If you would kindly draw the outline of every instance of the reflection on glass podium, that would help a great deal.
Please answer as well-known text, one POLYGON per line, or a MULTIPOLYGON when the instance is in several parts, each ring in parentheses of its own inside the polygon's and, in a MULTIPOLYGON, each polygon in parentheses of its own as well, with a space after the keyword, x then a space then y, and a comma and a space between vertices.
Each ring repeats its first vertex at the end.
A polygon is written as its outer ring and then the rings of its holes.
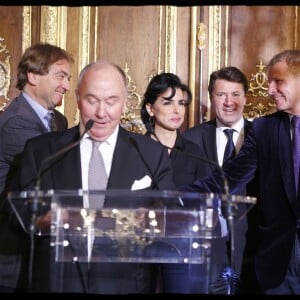
MULTIPOLYGON (((230 200, 225 194, 209 194, 187 193, 172 191, 129 191, 125 190, 89 191, 75 190, 51 191, 31 191, 9 194, 9 200, 13 209, 25 231, 32 232, 37 235, 51 235, 51 245, 55 250, 55 261, 60 262, 89 262, 144 263, 176 263, 193 265, 206 264, 209 273, 211 240, 221 236, 221 219, 220 212, 225 212, 226 218, 231 217, 235 220, 235 211, 240 203, 246 204, 248 207, 244 214, 255 204, 256 198, 241 196, 230 196, 230 200), (45 232, 32 228, 33 224, 32 220, 47 211, 51 209, 52 217, 51 227, 45 232), (102 199, 105 198, 104 205, 98 208, 93 200, 93 206, 89 207, 89 198, 91 194, 102 199)), ((239 219, 245 217, 239 215, 239 219)))

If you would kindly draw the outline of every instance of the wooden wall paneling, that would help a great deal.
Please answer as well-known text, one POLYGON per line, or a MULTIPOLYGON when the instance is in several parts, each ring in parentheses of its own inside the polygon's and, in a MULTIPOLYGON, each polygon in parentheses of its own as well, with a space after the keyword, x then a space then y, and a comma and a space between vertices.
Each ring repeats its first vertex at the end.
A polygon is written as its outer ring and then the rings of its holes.
MULTIPOLYGON (((195 84, 195 75, 197 67, 195 62, 196 58, 196 53, 197 49, 195 48, 196 44, 196 35, 191 36, 192 32, 191 27, 191 17, 192 7, 177 7, 177 17, 176 40, 176 68, 175 73, 180 77, 182 81, 190 87, 193 94, 193 99, 190 107, 192 107, 196 100, 194 96, 195 84), (194 59, 191 59, 190 47, 194 47, 194 59), (190 63, 191 61, 193 64, 190 68, 190 63), (192 41, 194 41, 194 45, 192 45, 192 41)), ((186 113, 185 121, 181 129, 183 130, 187 128, 189 123, 189 114, 190 108, 187 108, 186 113)), ((195 21, 194 28, 195 33, 197 29, 197 24, 195 21)), ((193 10, 197 11, 197 7, 193 10)), ((197 15, 195 18, 197 19, 197 15)))
MULTIPOLYGON (((208 104, 207 88, 208 82, 208 78, 209 74, 208 70, 211 58, 211 53, 209 50, 210 45, 209 36, 209 12, 210 14, 209 6, 198 6, 197 9, 196 24, 197 22, 196 42, 197 46, 194 73, 195 71, 194 94, 194 102, 192 106, 190 106, 189 113, 189 122, 188 127, 192 127, 196 124, 204 122, 207 118, 208 104)), ((191 41, 196 37, 191 36, 191 41)), ((190 65, 190 73, 192 68, 190 65)), ((190 46, 192 48, 192 42, 190 46)), ((191 28, 191 33, 193 29, 191 28)), ((191 27, 195 25, 191 25, 191 27)))
MULTIPOLYGON (((26 6, 28 7, 23 7, 23 10, 29 11, 31 18, 30 24, 28 24, 30 27, 30 35, 31 36, 27 37, 31 39, 27 41, 23 48, 23 51, 32 44, 34 44, 40 42, 41 34, 41 14, 42 6, 26 6)), ((23 28, 23 32, 25 29, 26 28, 23 28)))
MULTIPOLYGON (((262 63, 265 66, 273 55, 285 49, 294 48, 297 37, 294 30, 300 26, 295 17, 298 9, 297 6, 231 6, 231 17, 230 40, 231 46, 230 59, 229 63, 238 67, 244 72, 249 80, 259 71, 260 59, 262 63)), ((250 114, 251 116, 255 117, 261 114, 274 111, 274 105, 272 101, 269 97, 265 97, 249 95, 245 111, 246 115, 250 114)), ((267 82, 264 86, 267 87, 267 82)))
MULTIPOLYGON (((78 120, 75 93, 76 84, 79 72, 86 63, 101 58, 113 61, 126 69, 135 87, 135 92, 142 97, 150 77, 161 71, 172 71, 177 73, 184 82, 188 82, 194 93, 194 100, 187 114, 183 129, 200 122, 200 100, 204 121, 212 118, 207 90, 209 76, 212 71, 226 65, 234 65, 242 69, 249 79, 257 73, 260 60, 264 64, 277 52, 287 48, 299 48, 300 44, 299 31, 300 31, 299 6, 211 6, 179 7, 162 5, 158 6, 144 5, 146 6, 93 6, 57 7, 35 6, 26 7, 18 6, 1 6, 0 15, 0 33, 11 55, 11 82, 8 94, 12 99, 20 92, 14 88, 16 81, 17 65, 25 46, 45 39, 64 47, 74 55, 75 61, 72 71, 71 91, 65 96, 63 111, 72 127, 78 120), (202 61, 200 61, 200 52, 195 50, 195 27, 199 21, 203 22, 207 29, 206 45, 202 52, 202 61), (202 68, 202 78, 199 77, 202 68)), ((258 99, 248 98, 252 102, 258 99)))
POLYGON ((208 36, 207 59, 207 63, 204 67, 207 78, 204 84, 203 103, 207 104, 204 110, 204 120, 206 121, 211 119, 215 117, 213 112, 211 110, 211 105, 207 90, 208 82, 210 74, 214 71, 228 64, 228 60, 230 48, 228 41, 228 25, 230 21, 230 6, 215 5, 217 6, 207 6, 208 14, 208 36))
POLYGON ((0 96, 0 109, 8 103, 10 98, 12 99, 19 94, 19 90, 15 88, 16 82, 16 72, 18 63, 22 53, 22 6, 1 6, 0 13, 0 37, 3 38, 2 44, 5 46, 6 50, 2 49, 1 58, 5 60, 8 55, 9 57, 10 74, 9 83, 9 87, 6 98, 4 95, 0 96), (5 53, 3 52, 7 52, 7 55, 5 53))
POLYGON ((295 11, 294 9, 294 14, 293 19, 295 20, 294 27, 295 36, 294 39, 295 40, 294 47, 296 49, 300 49, 300 6, 296 6, 295 11))
POLYGON ((72 70, 71 87, 69 92, 65 95, 64 100, 65 107, 64 108, 64 113, 68 120, 69 127, 71 127, 78 123, 78 114, 77 103, 76 99, 75 92, 76 87, 79 73, 82 67, 81 56, 81 43, 80 39, 81 35, 81 23, 80 25, 81 17, 81 7, 68 7, 66 40, 67 50, 74 56, 74 63, 72 66, 72 70))
MULTIPOLYGON (((189 7, 189 25, 187 22, 185 26, 186 34, 189 34, 188 48, 185 55, 188 60, 188 68, 189 84, 193 94, 193 100, 187 111, 187 117, 182 129, 185 130, 186 128, 191 127, 200 122, 204 122, 207 109, 207 99, 206 95, 207 87, 207 70, 209 61, 208 52, 209 54, 208 45, 208 7, 202 6, 195 6, 193 7, 189 7)), ((179 59, 178 64, 180 64, 180 61, 185 61, 179 59)), ((179 42, 176 47, 180 47, 179 42)))
MULTIPOLYGON (((137 84, 139 93, 143 93, 145 87, 148 82, 148 78, 150 75, 158 72, 158 58, 160 51, 159 47, 160 31, 160 6, 146 6, 138 7, 124 6, 120 7, 112 6, 107 7, 100 7, 98 13, 99 13, 98 22, 98 58, 108 59, 124 67, 126 62, 130 70, 130 74, 137 84)), ((164 57, 162 53, 161 58, 164 57)))
POLYGON ((135 95, 128 103, 129 110, 134 112, 135 116, 131 116, 133 119, 140 118, 140 104, 144 92, 150 77, 157 73, 165 68, 164 53, 165 36, 163 28, 165 20, 164 14, 165 8, 160 6, 141 6, 137 7, 129 6, 124 6, 120 7, 114 6, 107 6, 98 8, 97 58, 106 59, 116 63, 126 70, 131 79, 132 85, 135 95))

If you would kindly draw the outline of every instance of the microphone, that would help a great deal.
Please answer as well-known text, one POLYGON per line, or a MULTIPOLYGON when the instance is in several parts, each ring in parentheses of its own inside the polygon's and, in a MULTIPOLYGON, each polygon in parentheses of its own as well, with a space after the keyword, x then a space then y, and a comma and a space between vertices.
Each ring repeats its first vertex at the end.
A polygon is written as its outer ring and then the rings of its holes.
POLYGON ((39 200, 40 182, 42 172, 46 164, 70 150, 80 143, 81 140, 87 131, 91 129, 94 123, 94 120, 88 120, 85 126, 84 131, 78 140, 69 144, 53 154, 47 157, 42 161, 40 166, 38 170, 36 183, 35 188, 35 195, 32 200, 29 204, 28 208, 30 215, 29 231, 30 237, 30 251, 29 256, 28 279, 28 287, 31 291, 32 283, 33 266, 34 254, 34 247, 35 249, 34 241, 35 225, 39 210, 40 198, 39 200))
MULTIPOLYGON (((57 158, 70 150, 80 143, 81 140, 87 131, 91 129, 94 123, 90 118, 85 125, 84 131, 81 135, 78 140, 69 144, 53 154, 47 157, 42 161, 40 166, 38 170, 36 183, 35 190, 35 195, 28 208, 30 215, 29 231, 30 237, 30 251, 29 256, 28 279, 28 287, 30 291, 32 287, 33 262, 34 260, 34 251, 35 245, 34 241, 35 225, 39 210, 40 199, 39 198, 40 184, 41 176, 46 164, 57 158)), ((80 279, 82 283, 82 277, 80 272, 79 275, 80 279)), ((84 284, 83 287, 84 289, 84 284)))
POLYGON ((31 203, 30 207, 29 205, 29 210, 31 214, 30 231, 30 232, 34 232, 35 228, 35 219, 36 219, 39 208, 40 201, 39 200, 40 183, 42 172, 44 169, 45 165, 73 148, 80 143, 81 140, 87 131, 91 129, 93 125, 94 121, 92 120, 88 120, 85 126, 84 132, 82 134, 78 140, 69 144, 53 154, 47 157, 42 162, 39 168, 37 175, 36 184, 34 189, 35 191, 35 196, 31 203))
POLYGON ((42 162, 38 171, 36 185, 35 189, 38 190, 40 190, 40 184, 41 174, 44 169, 45 165, 53 160, 58 157, 67 152, 79 144, 81 140, 87 131, 91 129, 94 123, 94 121, 90 119, 87 122, 85 125, 84 131, 78 140, 75 141, 59 150, 53 154, 47 157, 42 162))

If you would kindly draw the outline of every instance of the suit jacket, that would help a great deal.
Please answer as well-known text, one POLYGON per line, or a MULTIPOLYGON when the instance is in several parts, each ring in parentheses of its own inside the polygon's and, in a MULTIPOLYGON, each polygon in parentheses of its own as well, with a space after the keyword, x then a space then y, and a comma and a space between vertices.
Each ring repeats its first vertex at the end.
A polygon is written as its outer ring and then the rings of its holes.
MULTIPOLYGON (((7 175, 13 177, 18 166, 19 162, 16 158, 22 151, 27 140, 41 134, 47 133, 48 131, 39 117, 23 96, 22 93, 12 101, 1 115, 0 118, 0 132, 1 136, 0 151, 0 194, 5 187, 6 183, 9 179, 7 175)), ((54 109, 55 116, 54 118, 57 130, 65 130, 68 126, 66 117, 58 111, 54 109)))
MULTIPOLYGON (((216 126, 217 128, 216 118, 207 122, 200 124, 198 124, 184 132, 184 137, 199 145, 201 151, 199 154, 206 163, 203 168, 200 178, 205 176, 211 174, 218 164, 217 148, 216 141, 216 126)), ((247 223, 248 221, 246 217, 247 205, 239 202, 237 211, 235 211, 235 220, 239 220, 234 227, 235 233, 235 251, 233 260, 234 262, 234 268, 238 276, 241 277, 242 267, 242 263, 246 241, 247 223)), ((211 264, 211 282, 215 283, 223 269, 230 264, 228 254, 230 254, 230 249, 225 237, 221 239, 216 239, 212 241, 211 264)), ((246 190, 244 185, 238 190, 236 190, 235 194, 242 195, 249 195, 256 196, 256 191, 257 189, 255 181, 250 182, 248 185, 246 190)), ((244 133, 246 137, 251 127, 252 122, 244 118, 244 133)), ((245 259, 248 263, 250 252, 245 259)), ((250 267, 247 267, 247 273, 248 273, 250 267)), ((248 275, 247 282, 250 280, 248 275)))
MULTIPOLYGON (((63 286, 59 286, 60 282, 58 274, 59 270, 51 257, 50 238, 44 237, 37 240, 34 270, 33 290, 39 292, 52 291, 102 293, 114 294, 154 292, 153 271, 153 265, 120 263, 99 263, 89 267, 88 273, 86 264, 63 264, 64 272, 69 275, 64 278, 63 286)), ((145 136, 130 132, 120 127, 107 186, 108 189, 126 189, 130 190, 135 180, 139 180, 147 175, 152 179, 152 185, 147 189, 173 189, 171 163, 166 150, 159 144, 145 136)), ((38 174, 45 159, 54 153, 79 139, 79 127, 77 126, 62 132, 53 132, 31 139, 25 146, 19 184, 22 189, 29 189, 35 186, 38 174)), ((82 189, 80 149, 79 144, 69 151, 52 160, 43 170, 40 175, 40 188, 57 190, 64 189, 82 189)), ((119 200, 126 203, 127 199, 123 198, 119 200)))
MULTIPOLYGON (((257 230, 257 248, 255 258, 255 269, 260 286, 264 289, 275 287, 281 283, 286 273, 291 255, 292 249, 295 241, 297 226, 300 214, 300 194, 296 195, 294 180, 292 145, 291 140, 289 115, 284 112, 277 112, 270 115, 254 119, 252 126, 248 134, 243 146, 235 159, 224 166, 224 171, 229 181, 230 189, 233 193, 241 186, 248 182, 254 177, 256 171, 259 181, 259 187, 257 203, 257 210, 259 214, 257 221, 259 222, 257 230)), ((222 186, 220 174, 216 174, 208 179, 196 182, 190 188, 196 188, 202 190, 222 190, 222 186)))
MULTIPOLYGON (((173 181, 176 187, 189 184, 204 174, 203 171, 207 166, 206 161, 201 159, 201 148, 196 144, 188 139, 183 137, 178 129, 175 143, 170 153, 170 156, 172 164, 172 171, 173 181)), ((197 294, 202 293, 207 289, 204 286, 206 281, 202 279, 206 274, 206 269, 201 272, 201 266, 197 264, 175 264, 171 263, 169 264, 162 264, 161 268, 162 272, 162 282, 161 287, 163 292, 172 294, 177 293, 182 294, 193 293, 197 294)), ((181 219, 176 216, 168 215, 168 211, 167 213, 166 232, 174 230, 174 228, 182 230, 187 228, 187 221, 184 217, 181 219)), ((190 245, 185 239, 178 238, 168 239, 169 246, 171 245, 180 252, 184 249, 189 249, 190 245)), ((186 209, 199 209, 199 201, 192 201, 195 199, 181 197, 181 199, 186 209)), ((150 137, 150 132, 146 134, 150 137)))
MULTIPOLYGON (((199 159, 199 153, 201 153, 201 150, 198 145, 188 139, 184 138, 180 131, 177 129, 177 137, 173 148, 170 153, 171 163, 172 161, 173 182, 175 186, 180 186, 191 183, 195 180, 203 175, 203 170, 206 166, 206 162, 199 159)), ((150 137, 150 133, 145 134, 150 137)))
MULTIPOLYGON (((20 163, 19 157, 27 140, 35 136, 46 133, 47 129, 35 112, 25 99, 22 94, 12 100, 0 117, 0 194, 4 191, 14 177, 19 167, 20 163)), ((10 230, 7 224, 7 216, 5 213, 5 206, 7 203, 1 198, 0 207, 0 285, 14 288, 17 286, 17 282, 20 266, 20 256, 18 255, 23 246, 22 241, 23 237, 10 230)), ((67 119, 59 112, 55 110, 55 122, 58 130, 62 130, 67 128, 67 119)))
MULTIPOLYGON (((203 123, 198 124, 193 127, 188 129, 184 132, 183 136, 188 139, 199 145, 202 152, 198 154, 205 160, 207 160, 205 168, 203 170, 203 176, 205 176, 211 172, 212 170, 216 168, 216 164, 218 164, 217 148, 216 143, 216 129, 217 125, 216 123, 216 119, 214 119, 203 123)), ((244 132, 246 137, 251 125, 251 121, 244 119, 244 132)))

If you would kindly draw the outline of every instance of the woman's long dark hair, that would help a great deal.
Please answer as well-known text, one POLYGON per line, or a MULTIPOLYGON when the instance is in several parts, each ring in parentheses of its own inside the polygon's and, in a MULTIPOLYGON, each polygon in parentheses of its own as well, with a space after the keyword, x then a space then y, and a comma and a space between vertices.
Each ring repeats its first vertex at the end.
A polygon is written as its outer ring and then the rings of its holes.
POLYGON ((180 79, 176 74, 170 73, 162 73, 153 77, 150 81, 145 92, 141 108, 141 119, 145 126, 148 133, 152 133, 154 129, 154 125, 155 121, 153 116, 152 118, 148 113, 146 107, 147 104, 154 104, 158 97, 168 89, 171 88, 173 93, 167 99, 171 99, 175 94, 177 89, 181 89, 187 95, 187 99, 186 103, 189 104, 192 99, 192 95, 190 90, 188 86, 182 83, 180 79))

